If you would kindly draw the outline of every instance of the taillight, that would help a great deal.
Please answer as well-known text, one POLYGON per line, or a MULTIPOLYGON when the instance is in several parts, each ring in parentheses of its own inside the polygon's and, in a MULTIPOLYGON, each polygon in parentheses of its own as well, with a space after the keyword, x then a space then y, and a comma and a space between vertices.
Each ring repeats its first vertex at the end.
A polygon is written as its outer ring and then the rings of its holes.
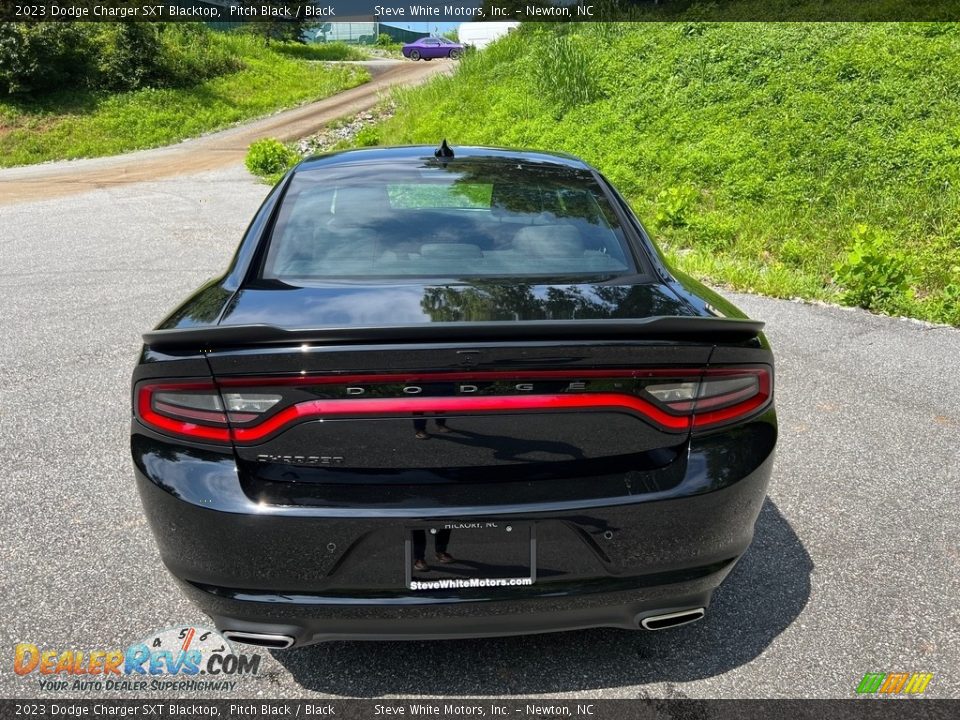
POLYGON ((597 411, 602 410, 632 414, 668 433, 685 433, 743 421, 766 407, 772 398, 772 370, 767 365, 708 368, 672 368, 486 371, 442 373, 344 375, 222 378, 219 383, 148 381, 136 386, 136 414, 145 425, 166 434, 208 442, 256 444, 298 423, 326 419, 429 416, 434 415, 597 411))
POLYGON ((692 416, 692 426, 695 430, 715 427, 744 419, 766 406, 772 395, 772 380, 770 370, 765 366, 751 366, 730 368, 714 368, 706 370, 696 379, 687 378, 664 382, 660 381, 646 385, 644 390, 666 408, 676 413, 692 416))
POLYGON ((207 441, 228 442, 232 439, 229 426, 233 424, 241 425, 257 421, 283 398, 280 394, 257 392, 229 392, 222 395, 213 383, 200 382, 188 383, 162 383, 144 383, 138 386, 136 408, 139 419, 152 428, 161 432, 207 441))

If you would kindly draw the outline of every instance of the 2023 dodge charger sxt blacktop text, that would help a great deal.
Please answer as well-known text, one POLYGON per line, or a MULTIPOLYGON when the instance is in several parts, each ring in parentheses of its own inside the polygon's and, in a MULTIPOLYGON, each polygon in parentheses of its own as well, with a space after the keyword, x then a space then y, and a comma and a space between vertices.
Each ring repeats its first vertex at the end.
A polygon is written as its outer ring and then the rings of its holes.
POLYGON ((765 495, 777 435, 771 352, 758 323, 697 282, 670 269, 622 198, 596 170, 568 155, 447 146, 438 149, 419 147, 349 151, 303 161, 276 186, 257 212, 226 275, 206 284, 147 335, 133 378, 132 454, 140 494, 163 560, 186 594, 232 639, 278 648, 330 639, 438 638, 512 634, 601 626, 660 629, 702 618, 712 593, 748 546, 765 495))

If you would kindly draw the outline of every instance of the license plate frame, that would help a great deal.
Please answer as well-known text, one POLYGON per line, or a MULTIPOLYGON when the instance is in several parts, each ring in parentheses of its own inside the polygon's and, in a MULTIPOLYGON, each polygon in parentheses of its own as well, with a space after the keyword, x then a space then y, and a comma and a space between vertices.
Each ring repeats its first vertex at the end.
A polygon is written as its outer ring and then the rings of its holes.
POLYGON ((533 586, 536 582, 537 570, 536 524, 532 522, 493 521, 438 521, 433 523, 412 525, 404 529, 405 586, 409 590, 421 592, 442 590, 456 592, 483 589, 533 586), (441 547, 454 558, 451 562, 443 563, 436 560, 436 554, 441 547), (426 571, 414 568, 415 552, 419 553, 428 566, 426 571))

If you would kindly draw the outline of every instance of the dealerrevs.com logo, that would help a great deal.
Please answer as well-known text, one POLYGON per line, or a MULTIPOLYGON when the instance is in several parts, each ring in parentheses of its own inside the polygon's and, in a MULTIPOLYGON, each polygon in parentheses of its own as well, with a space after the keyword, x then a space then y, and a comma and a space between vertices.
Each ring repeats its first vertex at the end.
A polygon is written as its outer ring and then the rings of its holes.
POLYGON ((41 648, 31 643, 16 644, 14 656, 14 673, 24 677, 36 677, 40 689, 46 691, 82 691, 86 690, 131 692, 152 691, 173 691, 234 690, 239 676, 255 676, 259 671, 261 655, 236 654, 230 643, 215 631, 199 627, 187 626, 161 630, 123 649, 91 649, 41 648))

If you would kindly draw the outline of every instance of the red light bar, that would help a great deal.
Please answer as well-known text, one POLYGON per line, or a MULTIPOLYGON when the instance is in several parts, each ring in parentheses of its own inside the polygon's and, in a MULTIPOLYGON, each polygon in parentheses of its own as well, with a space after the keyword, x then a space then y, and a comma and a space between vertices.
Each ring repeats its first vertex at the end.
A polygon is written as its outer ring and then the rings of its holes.
POLYGON ((559 412, 583 410, 623 412, 637 416, 669 433, 708 429, 748 417, 768 405, 772 395, 772 374, 766 365, 719 368, 563 370, 527 370, 392 374, 309 375, 278 377, 232 377, 215 382, 147 382, 138 386, 135 407, 139 418, 147 425, 164 433, 218 443, 257 443, 293 424, 314 419, 383 416, 427 415, 453 413, 474 414, 548 411, 559 412), (635 380, 667 378, 687 379, 697 377, 702 396, 682 403, 661 403, 655 398, 614 391, 547 394, 456 396, 422 396, 309 400, 290 405, 260 422, 238 427, 236 423, 256 421, 256 413, 229 413, 222 412, 170 404, 153 396, 159 392, 215 396, 220 403, 220 387, 259 387, 389 383, 616 378, 635 380), (756 386, 725 391, 717 380, 755 376, 756 386), (711 379, 715 381, 712 395, 709 390, 711 379))
POLYGON ((679 432, 687 430, 690 425, 690 417, 670 415, 651 403, 633 396, 615 393, 585 393, 573 395, 488 396, 472 397, 446 397, 376 398, 349 400, 319 400, 303 402, 289 407, 258 425, 232 429, 235 442, 244 443, 255 442, 292 423, 314 418, 401 415, 419 413, 448 413, 453 412, 476 413, 547 410, 559 411, 580 409, 625 411, 648 418, 668 431, 679 432))

